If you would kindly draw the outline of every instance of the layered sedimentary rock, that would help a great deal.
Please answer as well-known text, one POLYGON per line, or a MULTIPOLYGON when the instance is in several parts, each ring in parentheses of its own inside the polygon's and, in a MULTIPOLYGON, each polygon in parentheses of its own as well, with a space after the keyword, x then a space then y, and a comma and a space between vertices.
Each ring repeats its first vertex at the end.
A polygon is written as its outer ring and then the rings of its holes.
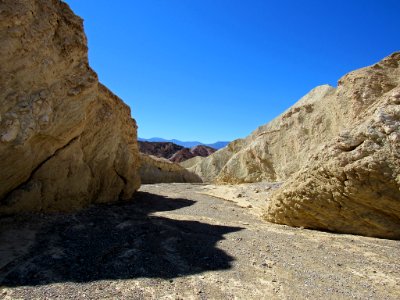
POLYGON ((200 176, 206 181, 216 181, 222 183, 235 183, 265 181, 287 181, 284 185, 273 194, 264 217, 270 221, 289 225, 389 238, 400 238, 400 57, 400 53, 394 53, 375 65, 352 72, 340 79, 336 89, 328 86, 322 86, 313 90, 287 111, 271 122, 259 128, 245 139, 236 141, 225 148, 204 159, 197 158, 187 161, 181 164, 200 176))
POLYGON ((374 66, 348 74, 339 81, 337 96, 352 104, 351 114, 353 119, 351 126, 327 144, 319 151, 311 157, 309 164, 305 166, 272 195, 265 217, 268 221, 296 226, 387 238, 400 239, 400 53, 395 53, 374 66))
POLYGON ((142 183, 146 184, 161 183, 201 183, 202 181, 200 177, 190 172, 183 167, 166 159, 140 153, 141 160, 141 164, 140 171, 141 179, 142 183))
POLYGON ((392 89, 394 85, 383 71, 377 70, 371 78, 359 78, 344 82, 339 82, 339 88, 334 88, 328 85, 319 86, 311 91, 285 112, 267 124, 260 127, 247 137, 233 142, 226 147, 203 159, 191 159, 181 164, 207 181, 223 183, 238 183, 268 181, 282 181, 286 180, 303 166, 308 165, 311 156, 318 151, 325 144, 344 130, 351 127, 357 117, 372 105, 376 98, 370 97, 369 101, 363 100, 363 93, 371 93, 370 89, 364 92, 363 87, 377 85, 376 80, 379 80, 383 92, 392 89), (359 95, 353 97, 353 93, 359 95))
POLYGON ((186 148, 182 146, 169 142, 158 142, 138 141, 139 149, 141 153, 157 157, 164 158, 176 163, 179 163, 194 157, 199 156, 205 157, 208 156, 216 151, 215 149, 204 145, 200 145, 190 148, 186 148))
POLYGON ((239 139, 234 141, 230 143, 224 148, 217 151, 211 155, 205 158, 201 157, 195 157, 180 163, 180 165, 188 169, 189 171, 194 173, 201 177, 204 182, 211 182, 215 180, 221 170, 237 151, 239 151, 244 141, 239 139))
POLYGON ((178 151, 172 155, 169 159, 171 161, 177 163, 179 163, 198 156, 202 157, 206 157, 212 154, 216 151, 216 149, 203 145, 199 145, 191 148, 185 148, 178 151))
POLYGON ((154 142, 140 141, 138 142, 139 146, 139 151, 144 154, 160 157, 168 159, 172 157, 175 153, 183 149, 185 149, 184 147, 170 142, 154 142))
POLYGON ((308 155, 316 150, 321 144, 336 135, 345 125, 343 114, 349 106, 345 102, 343 107, 339 106, 335 108, 334 98, 335 88, 325 85, 316 88, 311 91, 294 105, 281 115, 269 123, 260 127, 245 139, 237 140, 210 156, 193 164, 190 160, 183 165, 207 181, 215 181, 223 183, 238 183, 268 181, 280 181, 284 180, 308 161, 308 155), (332 112, 327 110, 327 106, 333 106, 332 112))
POLYGON ((131 198, 132 194, 140 186, 138 149, 136 141, 136 123, 130 116, 130 109, 117 97, 98 82, 97 75, 88 65, 86 37, 84 33, 82 20, 74 14, 65 3, 57 0, 40 0, 22 1, 6 0, 0 2, 0 141, 0 213, 10 213, 22 211, 50 211, 75 209, 93 202, 105 202, 131 198))

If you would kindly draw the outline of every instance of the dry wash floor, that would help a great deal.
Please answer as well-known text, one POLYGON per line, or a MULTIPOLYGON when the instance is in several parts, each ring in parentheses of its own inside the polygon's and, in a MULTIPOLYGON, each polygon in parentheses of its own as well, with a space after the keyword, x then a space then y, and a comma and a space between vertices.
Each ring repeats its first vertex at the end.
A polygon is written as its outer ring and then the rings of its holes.
POLYGON ((181 184, 142 185, 141 191, 131 203, 95 206, 78 213, 47 216, 31 215, 0 219, 0 299, 307 299, 400 299, 400 241, 396 241, 327 233, 293 228, 266 223, 257 216, 265 186, 218 187, 207 185, 181 184), (241 205, 219 199, 225 195, 231 200, 238 198, 241 205), (254 205, 249 205, 252 193, 259 194, 254 205))

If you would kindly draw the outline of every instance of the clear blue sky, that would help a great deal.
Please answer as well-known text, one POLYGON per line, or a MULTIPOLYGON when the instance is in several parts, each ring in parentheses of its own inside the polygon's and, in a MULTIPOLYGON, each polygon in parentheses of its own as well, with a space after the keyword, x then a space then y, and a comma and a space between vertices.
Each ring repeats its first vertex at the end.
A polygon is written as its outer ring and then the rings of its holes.
POLYGON ((338 79, 349 71, 372 64, 400 48, 400 0, 336 0, 332 1, 242 0, 66 0, 73 10, 85 20, 84 24, 89 43, 89 58, 91 66, 98 73, 100 80, 129 105, 139 126, 139 136, 144 138, 157 137, 213 142, 219 140, 231 140, 246 136, 258 126, 266 123, 290 106, 315 86, 328 83, 335 86, 338 79))

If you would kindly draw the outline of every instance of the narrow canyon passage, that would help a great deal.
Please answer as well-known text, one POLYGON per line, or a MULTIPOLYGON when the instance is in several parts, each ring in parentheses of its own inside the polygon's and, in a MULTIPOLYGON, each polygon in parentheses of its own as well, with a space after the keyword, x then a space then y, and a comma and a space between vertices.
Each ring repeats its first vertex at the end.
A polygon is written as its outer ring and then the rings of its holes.
POLYGON ((398 262, 400 251, 397 241, 336 234, 287 227, 264 222, 251 208, 239 207, 234 203, 203 194, 211 187, 203 184, 156 184, 142 186, 134 201, 117 204, 93 206, 78 213, 40 216, 29 214, 13 218, 3 217, 0 222, 0 298, 6 299, 25 298, 80 298, 179 299, 270 299, 327 298, 398 299, 400 295, 400 268, 398 262))

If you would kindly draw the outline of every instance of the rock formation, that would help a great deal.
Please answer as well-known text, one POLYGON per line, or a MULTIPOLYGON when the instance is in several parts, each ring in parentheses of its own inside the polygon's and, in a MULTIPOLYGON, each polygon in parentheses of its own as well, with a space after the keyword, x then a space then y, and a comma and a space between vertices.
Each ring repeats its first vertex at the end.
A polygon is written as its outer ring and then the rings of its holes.
POLYGON ((56 0, 40 0, 22 1, 6 0, 0 2, 0 87, 0 213, 11 213, 25 211, 51 211, 76 209, 93 202, 106 202, 121 199, 130 199, 134 191, 138 189, 140 182, 138 171, 138 149, 136 141, 136 123, 130 116, 130 109, 117 97, 98 82, 97 75, 88 65, 86 37, 83 31, 83 21, 72 12, 66 3, 56 0))
MULTIPOLYGON (((205 181, 224 183, 238 183, 268 181, 284 181, 301 168, 309 163, 310 156, 315 153, 325 144, 344 130, 350 127, 354 122, 354 118, 367 109, 373 100, 365 101, 358 99, 349 100, 349 96, 353 93, 361 93, 359 89, 351 83, 346 83, 346 87, 336 89, 328 85, 319 86, 311 91, 285 112, 270 122, 260 127, 246 138, 234 141, 226 147, 203 159, 191 159, 180 164, 200 176, 205 181)), ((386 79, 383 73, 376 72, 384 91, 393 88, 393 83, 386 79)), ((370 82, 356 83, 358 85, 373 85, 375 78, 370 78, 370 82)))
POLYGON ((335 107, 334 99, 335 88, 325 85, 314 89, 281 115, 269 123, 260 127, 245 139, 236 140, 214 154, 194 164, 189 161, 183 165, 207 181, 215 181, 223 183, 238 183, 268 181, 281 181, 286 179, 308 161, 308 155, 316 150, 320 145, 336 135, 347 123, 342 115, 346 110, 348 105, 344 102, 344 107, 335 107), (325 108, 332 107, 332 111, 325 108))
POLYGON ((353 124, 311 157, 309 164, 303 167, 300 172, 291 177, 280 189, 273 194, 265 215, 266 219, 273 222, 296 226, 378 237, 400 239, 400 53, 395 53, 376 65, 349 74, 339 81, 336 97, 352 104, 352 109, 349 113, 353 119, 353 124))
POLYGON ((138 141, 140 152, 149 155, 161 158, 165 158, 173 162, 178 163, 182 162, 186 160, 194 157, 199 156, 205 157, 215 152, 215 149, 204 145, 198 145, 191 148, 187 148, 175 144, 170 142, 158 142, 138 141))
POLYGON ((375 65, 352 72, 340 79, 336 89, 329 86, 320 86, 313 90, 283 114, 269 123, 260 127, 245 139, 236 141, 206 158, 195 158, 182 163, 187 169, 199 175, 205 181, 215 181, 221 183, 234 183, 267 181, 271 182, 287 181, 272 197, 265 215, 269 221, 296 226, 381 237, 400 238, 400 65, 400 53, 394 53, 375 65))
POLYGON ((199 156, 202 157, 206 157, 212 154, 216 151, 215 149, 207 146, 201 145, 200 145, 190 148, 185 148, 178 151, 172 156, 169 159, 170 161, 178 163, 182 162, 191 158, 199 156))
POLYGON ((166 159, 140 153, 141 160, 141 164, 140 171, 141 179, 142 183, 146 184, 161 183, 201 183, 202 181, 200 177, 190 172, 183 167, 166 159))
POLYGON ((239 151, 244 141, 239 139, 234 141, 230 143, 224 148, 217 151, 211 155, 205 158, 199 157, 195 157, 180 163, 180 165, 186 168, 190 171, 196 174, 201 177, 204 182, 213 182, 216 178, 222 169, 235 153, 235 152, 239 151))
POLYGON ((138 143, 139 147, 139 151, 144 154, 145 154, 168 159, 174 155, 174 154, 180 150, 184 149, 184 147, 170 142, 155 142, 139 141, 138 143))

